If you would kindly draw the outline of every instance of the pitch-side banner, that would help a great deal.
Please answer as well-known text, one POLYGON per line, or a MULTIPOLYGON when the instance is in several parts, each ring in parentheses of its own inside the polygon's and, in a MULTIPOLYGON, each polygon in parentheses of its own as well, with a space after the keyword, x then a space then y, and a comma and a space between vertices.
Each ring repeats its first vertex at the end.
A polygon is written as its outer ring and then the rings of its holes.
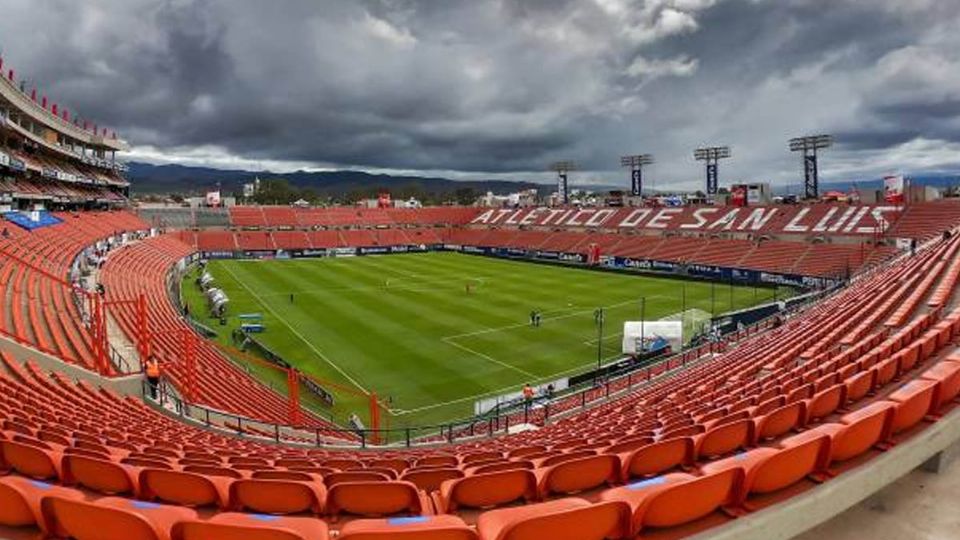
POLYGON ((736 232, 782 234, 802 234, 821 233, 855 235, 875 234, 877 230, 885 230, 899 217, 901 206, 891 205, 852 205, 768 206, 733 208, 725 207, 635 208, 563 208, 491 209, 483 212, 471 221, 472 224, 506 226, 540 226, 621 230, 642 229, 657 231, 672 230, 691 232, 736 232))

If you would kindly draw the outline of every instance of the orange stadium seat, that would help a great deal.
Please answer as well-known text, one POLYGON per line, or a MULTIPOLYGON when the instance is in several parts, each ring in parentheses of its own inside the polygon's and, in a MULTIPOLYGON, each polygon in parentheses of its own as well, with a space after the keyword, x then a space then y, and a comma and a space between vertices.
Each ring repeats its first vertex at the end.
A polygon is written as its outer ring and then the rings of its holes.
POLYGON ((407 514, 418 515, 429 511, 431 506, 428 498, 418 490, 413 483, 402 481, 382 481, 380 482, 342 482, 332 486, 327 494, 326 505, 326 514, 333 516, 343 513, 367 516, 382 516, 398 514, 407 514))
POLYGON ((85 496, 79 491, 17 476, 5 476, 0 478, 0 525, 15 527, 38 526, 46 533, 45 523, 41 513, 40 503, 43 497, 51 496, 63 499, 82 500, 85 496))
POLYGON ((230 486, 229 508, 239 511, 249 510, 271 514, 293 514, 304 513, 323 514, 326 497, 326 491, 323 484, 314 482, 303 482, 280 480, 261 480, 246 479, 234 481, 230 486))
POLYGON ((615 455, 594 455, 575 459, 544 468, 537 471, 539 497, 544 498, 554 494, 570 494, 598 487, 604 484, 612 484, 620 477, 621 471, 620 459, 615 455))
POLYGON ((200 520, 180 521, 173 526, 171 533, 172 540, 315 540, 329 538, 328 526, 321 520, 311 517, 285 516, 225 512, 217 514, 208 520, 200 520))
POLYGON ((954 357, 950 357, 936 364, 921 374, 922 378, 939 382, 936 395, 931 407, 931 412, 934 414, 938 413, 946 404, 956 399, 960 392, 960 358, 954 357))
POLYGON ((537 480, 533 472, 526 470, 510 470, 498 472, 479 474, 442 482, 440 491, 434 493, 434 500, 438 511, 442 513, 452 512, 460 507, 485 508, 496 506, 522 499, 528 501, 533 500, 537 494, 537 480))
POLYGON ((431 468, 415 468, 406 470, 400 478, 401 480, 410 482, 417 486, 417 488, 428 493, 439 490, 441 485, 444 481, 462 478, 465 474, 460 469, 443 467, 431 468))
POLYGON ((478 540, 477 534, 460 517, 449 515, 438 515, 434 516, 422 516, 381 519, 359 519, 348 522, 341 528, 338 540, 472 540, 478 540))
POLYGON ((214 476, 205 476, 200 474, 181 471, 150 469, 143 469, 139 474, 140 498, 150 501, 155 500, 191 507, 213 506, 226 509, 229 501, 229 488, 231 480, 214 476))
POLYGON ((602 540, 609 538, 620 538, 630 523, 630 507, 622 502, 605 502, 593 504, 579 498, 566 498, 547 502, 485 512, 478 517, 477 528, 482 540, 536 540, 548 538, 553 539, 602 540))
POLYGON ((640 533, 642 527, 671 527, 684 524, 706 516, 723 507, 735 503, 737 492, 745 478, 743 468, 735 467, 718 472, 697 477, 683 473, 673 473, 621 487, 608 490, 601 494, 601 500, 626 502, 630 507, 632 516, 627 537, 632 537, 640 533))
POLYGON ((694 441, 688 437, 682 437, 658 442, 642 447, 622 456, 622 480, 627 481, 631 478, 639 478, 656 475, 669 471, 673 469, 692 466, 695 458, 695 448, 694 441))
POLYGON ((38 447, 32 444, 26 444, 19 442, 4 440, 0 442, 0 446, 5 464, 22 475, 41 480, 60 479, 60 457, 57 452, 38 447))
POLYGON ((845 415, 840 419, 840 423, 825 424, 814 428, 813 432, 826 434, 831 437, 830 454, 830 462, 844 461, 859 456, 874 446, 885 442, 889 439, 893 423, 894 409, 895 405, 890 402, 881 401, 867 406, 845 415))
POLYGON ((895 403, 894 410, 894 415, 891 427, 892 434, 896 434, 912 427, 921 421, 926 416, 934 411, 935 392, 938 386, 938 382, 921 378, 908 382, 885 398, 895 403))
POLYGON ((170 530, 176 522, 197 519, 196 511, 181 507, 169 506, 117 497, 110 497, 91 502, 54 497, 44 497, 41 501, 41 508, 48 532, 57 537, 79 540, 166 540, 170 538, 170 530))

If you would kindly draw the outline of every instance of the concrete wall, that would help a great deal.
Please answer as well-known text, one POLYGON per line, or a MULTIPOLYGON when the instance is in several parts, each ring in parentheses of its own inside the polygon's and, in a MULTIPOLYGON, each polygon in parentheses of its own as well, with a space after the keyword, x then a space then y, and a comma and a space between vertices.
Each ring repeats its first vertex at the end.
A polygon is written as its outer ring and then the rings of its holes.
POLYGON ((58 371, 75 380, 84 380, 98 387, 104 387, 121 394, 141 396, 141 376, 137 375, 115 378, 107 378, 93 372, 37 351, 16 342, 4 336, 0 336, 0 349, 7 352, 21 363, 31 360, 47 371, 58 371))

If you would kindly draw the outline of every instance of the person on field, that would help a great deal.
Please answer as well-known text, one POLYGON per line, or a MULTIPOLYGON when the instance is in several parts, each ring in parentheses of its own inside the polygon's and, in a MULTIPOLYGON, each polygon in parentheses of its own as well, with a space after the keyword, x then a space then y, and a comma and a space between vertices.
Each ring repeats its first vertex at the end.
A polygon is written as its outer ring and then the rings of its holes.
POLYGON ((151 398, 155 400, 157 399, 158 390, 161 374, 159 361, 154 357, 150 357, 147 361, 145 367, 145 372, 150 390, 151 398))

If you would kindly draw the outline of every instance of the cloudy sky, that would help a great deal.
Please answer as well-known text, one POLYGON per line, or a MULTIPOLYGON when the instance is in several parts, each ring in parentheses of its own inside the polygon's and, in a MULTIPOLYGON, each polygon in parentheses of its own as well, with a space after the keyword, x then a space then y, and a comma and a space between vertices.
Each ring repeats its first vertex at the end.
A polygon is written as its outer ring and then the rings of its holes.
POLYGON ((134 146, 128 159, 262 169, 341 168, 535 180, 550 180, 545 165, 559 159, 575 160, 582 169, 572 180, 627 183, 618 156, 639 152, 653 153, 657 161, 647 175, 658 187, 698 185, 703 174, 690 151, 700 145, 730 144, 734 157, 721 165, 721 181, 760 180, 797 185, 801 172, 799 157, 786 151, 788 137, 831 132, 839 143, 820 160, 825 179, 856 179, 896 172, 960 172, 960 0, 0 0, 0 50, 9 68, 71 111, 115 129, 134 146))

